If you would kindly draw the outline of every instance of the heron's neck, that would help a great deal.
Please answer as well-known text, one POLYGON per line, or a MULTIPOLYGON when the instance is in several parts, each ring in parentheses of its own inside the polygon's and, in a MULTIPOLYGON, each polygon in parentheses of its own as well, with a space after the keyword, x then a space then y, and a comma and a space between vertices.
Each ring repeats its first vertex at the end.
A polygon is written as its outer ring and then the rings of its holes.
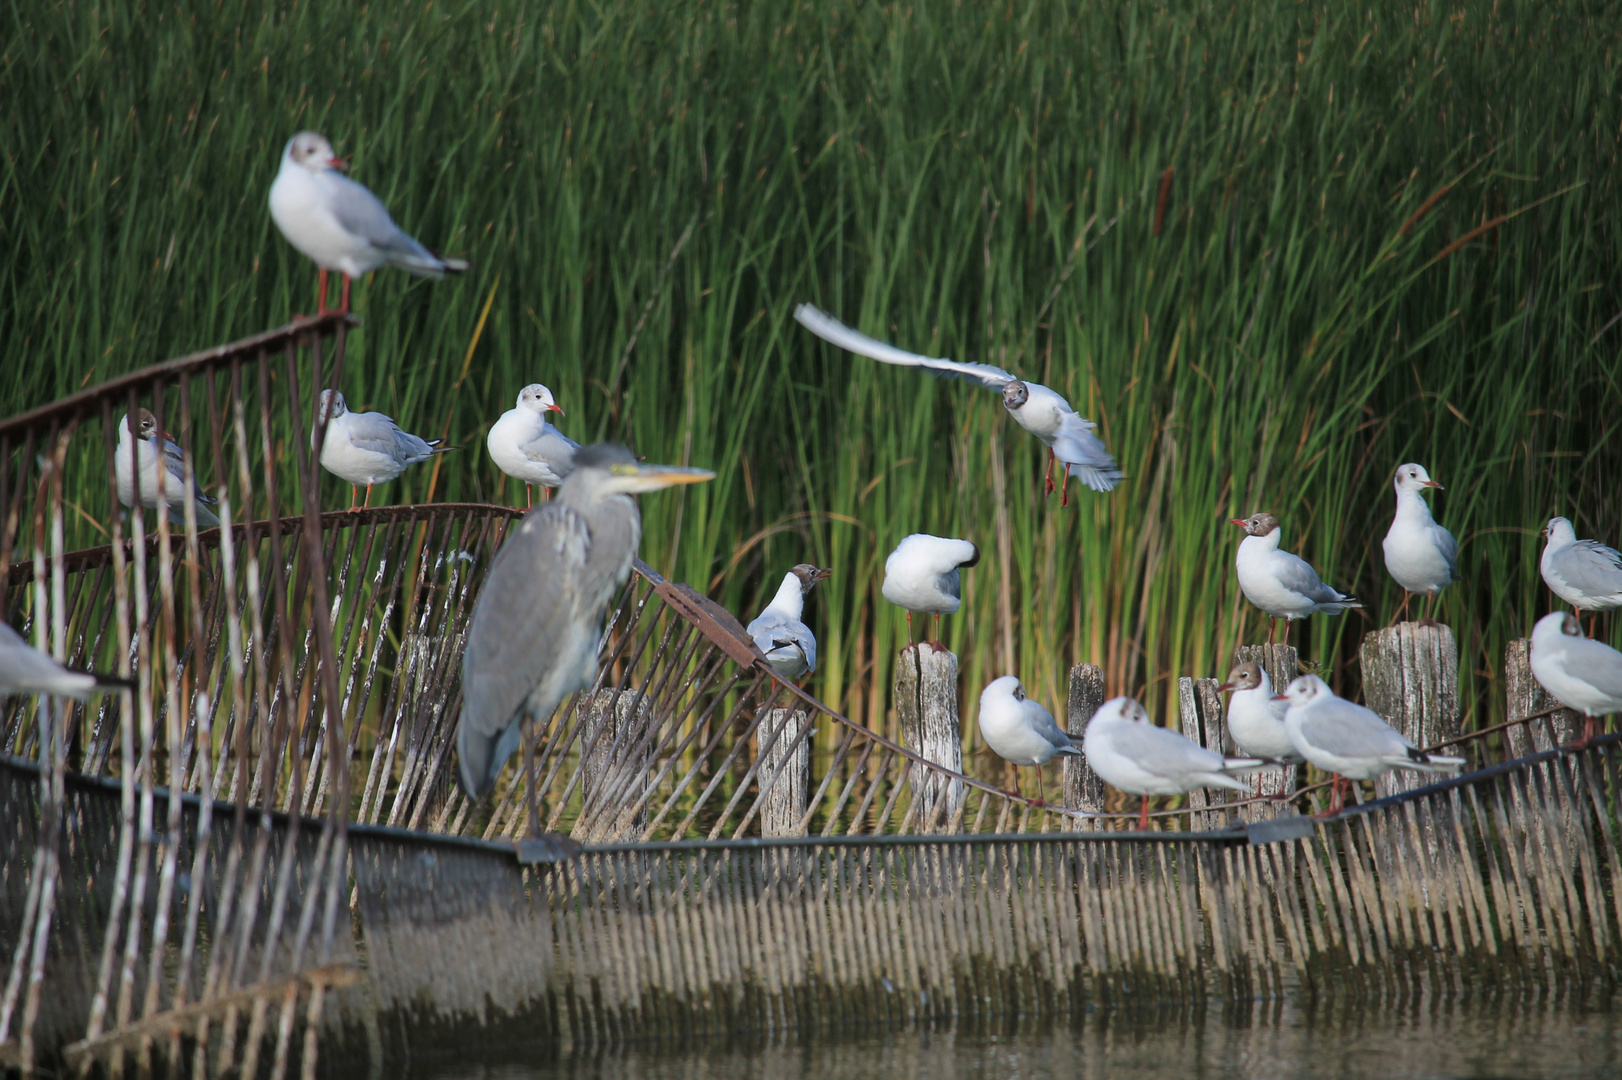
POLYGON ((786 575, 777 592, 765 611, 782 615, 790 619, 798 620, 802 617, 804 597, 803 591, 799 578, 791 572, 786 575))

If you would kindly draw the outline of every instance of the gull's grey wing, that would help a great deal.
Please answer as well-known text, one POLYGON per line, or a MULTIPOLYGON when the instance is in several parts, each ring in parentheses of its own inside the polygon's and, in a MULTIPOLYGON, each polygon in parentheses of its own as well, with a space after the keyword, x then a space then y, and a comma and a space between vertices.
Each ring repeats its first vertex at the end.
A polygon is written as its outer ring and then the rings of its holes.
POLYGON ((1222 755, 1198 746, 1188 739, 1163 728, 1147 724, 1136 723, 1124 726, 1116 734, 1113 741, 1117 750, 1134 760, 1139 767, 1157 776, 1179 780, 1193 773, 1224 772, 1224 760, 1222 755))
POLYGON ((817 663, 816 641, 814 635, 808 626, 801 621, 789 619, 775 614, 763 614, 750 623, 746 631, 763 654, 769 654, 776 648, 786 645, 797 645, 805 655, 808 670, 814 671, 817 663))
POLYGON ((1590 597, 1601 597, 1622 594, 1622 553, 1594 540, 1580 540, 1556 552, 1551 561, 1553 567, 1567 585, 1590 597))
POLYGON ((1007 384, 1016 380, 1015 376, 1003 369, 988 364, 957 362, 942 358, 932 358, 909 352, 877 340, 851 328, 809 304, 802 303, 795 308, 794 318, 819 337, 839 347, 880 362, 896 365, 923 368, 938 375, 963 378, 976 382, 989 389, 1000 390, 1007 384))
POLYGON ((580 448, 580 444, 553 428, 549 428, 543 435, 519 446, 519 450, 530 460, 557 466, 565 452, 570 453, 580 448))
POLYGON ((1314 706, 1301 724, 1303 734, 1310 743, 1328 753, 1347 758, 1404 756, 1411 745, 1404 736, 1371 712, 1353 703, 1334 699, 1314 706))
POLYGON ((1564 667, 1569 674, 1590 684, 1612 698, 1622 699, 1622 662, 1618 661, 1617 653, 1602 642, 1588 638, 1565 636, 1562 642, 1565 654, 1564 667))
POLYGON ((1343 595, 1324 583, 1311 565, 1292 553, 1277 550, 1274 555, 1271 568, 1279 582, 1292 591, 1307 597, 1316 603, 1335 603, 1341 600, 1343 595))
MULTIPOLYGON (((162 444, 167 468, 170 475, 184 481, 184 453, 176 443, 165 439, 162 444)), ((194 469, 192 491, 198 501, 210 505, 217 504, 218 500, 210 495, 200 486, 194 469)), ((212 524, 218 524, 217 518, 212 524)))
POLYGON ((1057 723, 1054 717, 1044 706, 1027 698, 1025 704, 1025 711, 1034 729, 1053 745, 1062 748, 1074 745, 1071 738, 1057 723))
POLYGON ((1432 538, 1438 550, 1447 561, 1450 577, 1457 577, 1457 568, 1458 543, 1450 531, 1433 520, 1430 526, 1432 538))
POLYGON ((32 646, 7 623, 0 622, 0 696, 12 693, 51 693, 83 698, 96 686, 97 679, 90 674, 74 672, 60 664, 48 654, 32 646))
POLYGON ((362 184, 329 170, 323 174, 327 179, 329 208, 345 231, 362 238, 373 247, 392 256, 404 256, 407 262, 419 261, 428 266, 437 266, 441 260, 396 224, 379 198, 362 184))
POLYGON ((1108 492, 1125 477, 1113 457, 1095 431, 1095 424, 1073 412, 1063 418, 1061 429, 1052 446, 1057 457, 1068 466, 1069 472, 1097 492, 1108 492))
POLYGON ((379 412, 350 413, 349 433, 352 444, 357 448, 378 453, 408 464, 424 460, 434 452, 434 446, 419 437, 403 431, 392 419, 379 412))

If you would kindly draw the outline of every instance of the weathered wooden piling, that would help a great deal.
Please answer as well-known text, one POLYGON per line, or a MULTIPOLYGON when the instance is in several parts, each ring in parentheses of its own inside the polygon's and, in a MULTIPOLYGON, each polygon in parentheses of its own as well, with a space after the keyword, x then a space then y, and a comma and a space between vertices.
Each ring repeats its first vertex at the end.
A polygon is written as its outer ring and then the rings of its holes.
MULTIPOLYGON (((1451 628, 1435 623, 1409 622, 1365 634, 1360 653, 1365 703, 1419 747, 1439 746, 1459 736, 1460 718, 1457 682, 1459 652, 1451 628)), ((1429 784, 1433 778, 1427 773, 1397 768, 1376 780, 1376 790, 1381 797, 1429 784)))
MULTIPOLYGON (((1179 706, 1182 733, 1197 745, 1225 754, 1225 728, 1221 697, 1217 690, 1218 680, 1210 678, 1192 678, 1184 676, 1178 680, 1179 706)), ((1222 827, 1227 823, 1223 813, 1204 809, 1225 800, 1224 796, 1198 788, 1188 793, 1190 828, 1196 831, 1222 827)))
MULTIPOLYGON (((1507 720, 1516 720, 1541 712, 1559 704, 1534 678, 1530 666, 1530 642, 1527 638, 1510 641, 1506 649, 1504 671, 1507 701, 1507 720)), ((1505 735, 1510 757, 1515 758, 1550 749, 1573 741, 1580 737, 1583 730, 1582 716, 1573 710, 1562 708, 1548 716, 1506 728, 1505 735)))
MULTIPOLYGON (((1082 741, 1087 724, 1106 699, 1104 671, 1095 664, 1084 662, 1073 666, 1070 673, 1065 730, 1078 744, 1082 741)), ((1092 813, 1102 812, 1104 808, 1105 784, 1090 767, 1083 756, 1066 755, 1062 758, 1064 802, 1065 808, 1092 813)), ((1083 819, 1074 819, 1076 828, 1081 831, 1093 831, 1098 823, 1083 819)))
MULTIPOLYGON (((956 655, 936 643, 911 644, 900 652, 896 669, 895 702, 904 745, 925 759, 958 773, 963 772, 962 733, 957 694, 958 663, 956 655)), ((914 793, 913 832, 924 833, 955 831, 965 794, 961 781, 947 780, 916 763, 909 772, 914 793)))
POLYGON ((602 843, 628 839, 638 835, 647 822, 646 786, 652 765, 648 730, 654 719, 647 697, 630 688, 605 688, 582 700, 577 707, 580 717, 582 811, 571 831, 572 838, 587 843, 602 843))
POLYGON ((760 816, 762 837, 795 837, 807 835, 803 822, 811 789, 811 745, 809 733, 802 739, 801 734, 810 722, 807 712, 802 709, 773 708, 763 718, 757 730, 757 744, 761 748, 757 782, 768 788, 760 816))
MULTIPOLYGON (((1292 646, 1275 643, 1237 647, 1234 656, 1234 663, 1256 662, 1266 673, 1275 694, 1281 694, 1299 674, 1298 651, 1292 646)), ((1252 776, 1257 796, 1286 796, 1296 791, 1299 780, 1299 768, 1293 764, 1280 768, 1267 769, 1252 776)), ((1284 813, 1295 813, 1284 803, 1260 802, 1243 808, 1242 817, 1247 821, 1269 819, 1284 813)))

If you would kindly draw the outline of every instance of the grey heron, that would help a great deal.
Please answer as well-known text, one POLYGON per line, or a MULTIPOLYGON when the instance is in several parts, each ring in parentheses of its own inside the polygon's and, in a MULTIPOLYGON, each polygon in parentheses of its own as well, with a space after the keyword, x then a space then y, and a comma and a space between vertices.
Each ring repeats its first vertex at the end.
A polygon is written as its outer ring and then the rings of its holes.
POLYGON ((404 232, 392 219, 383 203, 367 188, 335 171, 348 168, 347 162, 335 155, 329 141, 313 131, 296 133, 285 146, 279 171, 268 195, 273 222, 296 249, 317 263, 319 270, 318 316, 328 312, 326 305, 328 271, 338 271, 344 275, 341 304, 332 311, 348 313, 352 280, 387 264, 433 279, 467 270, 467 262, 438 255, 404 232))
POLYGON ((809 304, 798 304, 793 317, 814 334, 839 347, 877 361, 900 366, 919 367, 941 376, 965 378, 999 393, 1008 412, 1018 424, 1037 437, 1050 449, 1044 493, 1053 493, 1052 469, 1055 459, 1064 465, 1064 477, 1060 488, 1061 506, 1068 506, 1067 481, 1073 474, 1095 492, 1109 492, 1124 476, 1095 430, 1097 425, 1079 415, 1061 394, 1043 385, 1020 378, 995 365, 960 362, 911 353, 858 332, 809 304))
POLYGON ((698 468, 639 464, 628 449, 616 444, 593 444, 575 453, 575 470, 563 481, 556 499, 526 514, 494 558, 470 620, 462 668, 463 705, 457 736, 459 782, 465 795, 476 801, 493 789, 505 761, 523 743, 531 833, 540 834, 532 773, 536 725, 545 722, 564 698, 594 682, 606 608, 629 576, 641 535, 641 519, 631 495, 709 480, 715 473, 698 468))
POLYGON ((1349 608, 1361 608, 1362 604, 1355 596, 1341 593, 1323 582, 1314 568, 1299 556, 1280 550, 1281 530, 1277 520, 1269 513, 1257 513, 1246 519, 1230 519, 1230 523, 1245 530, 1246 538, 1240 543, 1236 559, 1237 574, 1241 590, 1249 601, 1268 615, 1270 620, 1268 643, 1272 642, 1276 619, 1286 619, 1286 640, 1291 621, 1317 613, 1336 615, 1349 608))

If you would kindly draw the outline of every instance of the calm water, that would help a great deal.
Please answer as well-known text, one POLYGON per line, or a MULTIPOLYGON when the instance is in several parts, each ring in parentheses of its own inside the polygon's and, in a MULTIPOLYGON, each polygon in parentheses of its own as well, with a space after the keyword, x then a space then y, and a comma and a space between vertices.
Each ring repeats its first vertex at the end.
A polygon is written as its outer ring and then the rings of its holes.
POLYGON ((1076 1023, 1010 1032, 984 1027, 951 1031, 794 1034, 779 1038, 694 1040, 678 1045, 652 1043, 612 1050, 559 1052, 545 1047, 514 1045, 459 1047, 387 1062, 384 1076, 480 1080, 640 1080, 645 1077, 678 1080, 786 1080, 794 1078, 913 1080, 980 1080, 984 1078, 1116 1080, 1157 1077, 1251 1080, 1304 1077, 1348 1080, 1433 1077, 1496 1078, 1622 1077, 1622 1026, 1612 1005, 1532 1004, 1501 1001, 1361 1007, 1339 1004, 1311 1009, 1280 1002, 1259 1003, 1238 1013, 1220 1008, 1152 1014, 1091 1013, 1076 1023))

